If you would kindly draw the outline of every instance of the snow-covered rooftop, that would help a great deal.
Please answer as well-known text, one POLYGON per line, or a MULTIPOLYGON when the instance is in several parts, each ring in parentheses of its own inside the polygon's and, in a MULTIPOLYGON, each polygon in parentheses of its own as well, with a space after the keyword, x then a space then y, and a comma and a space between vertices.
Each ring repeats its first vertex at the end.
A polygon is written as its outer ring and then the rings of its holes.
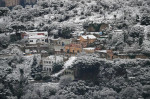
POLYGON ((30 36, 29 39, 36 39, 45 38, 45 36, 43 35, 36 35, 34 36, 30 36))
POLYGON ((82 35, 84 36, 80 36, 83 37, 85 39, 95 39, 97 38, 93 35, 82 35))
POLYGON ((85 32, 88 34, 100 34, 100 32, 85 32))
POLYGON ((55 60, 57 62, 62 62, 63 60, 63 56, 62 55, 54 56, 56 55, 51 55, 47 57, 42 59, 43 60, 55 60))
POLYGON ((124 31, 122 30, 114 30, 115 33, 122 33, 124 31))
POLYGON ((39 31, 41 32, 33 31, 28 31, 30 32, 26 32, 26 34, 34 34, 32 33, 37 34, 42 33, 46 35, 49 33, 46 31, 39 31))
POLYGON ((107 53, 107 50, 98 50, 100 51, 96 51, 102 53, 107 53))
POLYGON ((82 49, 89 50, 94 50, 96 48, 89 47, 88 48, 84 48, 82 49))
POLYGON ((58 56, 52 55, 50 56, 49 56, 45 59, 56 59, 54 58, 59 59, 63 59, 63 56, 58 56))

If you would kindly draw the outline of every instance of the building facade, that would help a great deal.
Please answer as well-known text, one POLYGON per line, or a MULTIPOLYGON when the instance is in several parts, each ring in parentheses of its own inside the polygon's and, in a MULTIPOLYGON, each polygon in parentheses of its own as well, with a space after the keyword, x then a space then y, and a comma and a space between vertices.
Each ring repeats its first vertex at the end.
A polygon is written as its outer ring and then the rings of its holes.
POLYGON ((28 40, 28 44, 37 44, 38 43, 43 44, 48 43, 48 32, 42 31, 44 32, 40 32, 30 31, 31 32, 22 31, 21 34, 21 38, 23 39, 27 39, 28 40))
POLYGON ((46 43, 46 39, 47 39, 45 36, 41 35, 37 35, 35 36, 30 36, 28 39, 28 44, 36 44, 40 43, 41 44, 45 44, 46 43))
POLYGON ((76 54, 82 52, 82 45, 80 44, 70 44, 65 46, 65 51, 64 49, 65 53, 76 54))
POLYGON ((37 2, 37 0, 25 0, 25 4, 33 4, 37 2))
POLYGON ((43 59, 42 58, 43 71, 44 71, 50 74, 52 71, 54 62, 55 63, 59 63, 63 62, 63 56, 58 56, 52 55, 47 57, 43 59))
POLYGON ((71 38, 69 39, 59 38, 57 39, 49 39, 49 42, 54 45, 60 46, 64 46, 70 44, 71 44, 72 40, 71 38))
POLYGON ((84 36, 80 36, 78 40, 79 40, 80 44, 84 47, 88 47, 86 46, 93 43, 96 41, 96 37, 93 35, 82 35, 84 36))
POLYGON ((64 51, 65 46, 69 44, 71 44, 72 40, 71 38, 69 39, 57 38, 59 39, 51 39, 51 38, 48 40, 50 44, 54 47, 55 54, 62 54, 64 51))
POLYGON ((48 32, 44 31, 36 32, 38 31, 21 31, 21 37, 22 39, 26 39, 32 36, 33 36, 44 35, 42 36, 48 37, 48 32))
POLYGON ((4 7, 5 5, 5 1, 4 0, 0 0, 0 7, 4 7))
POLYGON ((20 4, 20 0, 3 0, 5 1, 5 5, 6 7, 10 7, 15 6, 20 4))
POLYGON ((25 6, 27 4, 34 4, 38 1, 36 0, 1 0, 0 2, 0 6, 11 7, 15 7, 13 6, 20 5, 25 6))
POLYGON ((95 52, 95 48, 89 47, 87 48, 83 48, 83 52, 86 52, 87 54, 94 53, 95 52))

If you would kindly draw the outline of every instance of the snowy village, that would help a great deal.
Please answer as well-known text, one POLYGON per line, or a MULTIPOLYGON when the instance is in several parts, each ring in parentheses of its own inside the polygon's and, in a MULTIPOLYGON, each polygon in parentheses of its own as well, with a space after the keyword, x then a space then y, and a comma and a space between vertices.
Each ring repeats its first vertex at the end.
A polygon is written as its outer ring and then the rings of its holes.
POLYGON ((120 0, 13 0, 0 0, 0 99, 150 99, 150 24, 150 0, 126 0, 128 1, 120 0))

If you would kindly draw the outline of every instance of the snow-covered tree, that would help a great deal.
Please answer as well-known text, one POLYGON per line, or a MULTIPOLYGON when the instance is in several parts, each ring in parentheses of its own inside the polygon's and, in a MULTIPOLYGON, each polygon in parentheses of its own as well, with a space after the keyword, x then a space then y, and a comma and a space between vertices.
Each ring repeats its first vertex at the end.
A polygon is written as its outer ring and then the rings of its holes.
POLYGON ((132 87, 128 87, 126 88, 120 92, 120 95, 122 99, 136 99, 140 97, 139 95, 140 95, 137 89, 132 87))
POLYGON ((0 7, 0 16, 6 16, 9 12, 10 11, 9 8, 5 7, 0 7))
POLYGON ((16 5, 13 9, 14 10, 18 10, 19 11, 23 9, 24 8, 20 5, 16 5))
POLYGON ((150 41, 149 40, 145 40, 142 45, 142 52, 146 54, 150 54, 150 41))
POLYGON ((71 77, 65 76, 64 76, 60 79, 59 86, 61 88, 62 88, 69 85, 69 82, 70 84, 72 80, 71 77))
POLYGON ((150 15, 148 14, 143 14, 141 20, 141 25, 150 25, 150 15))
POLYGON ((144 35, 144 28, 140 26, 135 26, 133 27, 132 27, 129 33, 130 36, 134 38, 136 37, 140 38, 139 37, 144 35))
POLYGON ((10 28, 13 28, 17 34, 20 30, 25 30, 25 28, 26 28, 24 24, 18 21, 14 22, 10 25, 10 28))

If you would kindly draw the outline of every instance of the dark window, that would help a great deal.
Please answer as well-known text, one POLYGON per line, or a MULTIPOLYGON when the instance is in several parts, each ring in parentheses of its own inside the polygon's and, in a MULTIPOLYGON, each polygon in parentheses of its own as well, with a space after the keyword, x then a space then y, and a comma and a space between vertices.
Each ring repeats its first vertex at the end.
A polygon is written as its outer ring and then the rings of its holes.
POLYGON ((65 45, 63 41, 62 44, 63 47, 65 45))
POLYGON ((33 40, 30 40, 30 42, 33 42, 33 40))
POLYGON ((68 49, 67 52, 68 53, 71 51, 68 49))

